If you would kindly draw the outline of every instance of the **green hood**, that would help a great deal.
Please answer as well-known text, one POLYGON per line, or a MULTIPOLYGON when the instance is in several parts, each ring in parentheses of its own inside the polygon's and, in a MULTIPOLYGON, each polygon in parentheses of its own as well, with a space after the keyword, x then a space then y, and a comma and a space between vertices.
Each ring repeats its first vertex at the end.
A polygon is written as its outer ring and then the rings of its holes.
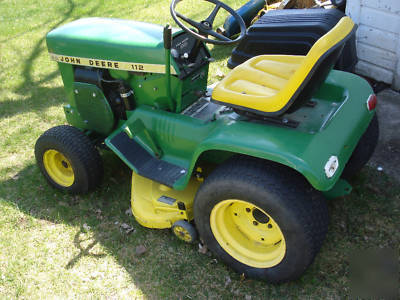
POLYGON ((159 25, 133 21, 107 18, 85 18, 67 24, 52 31, 47 34, 47 44, 49 52, 54 54, 87 58, 139 63, 156 64, 165 64, 165 59, 163 43, 163 27, 159 25))

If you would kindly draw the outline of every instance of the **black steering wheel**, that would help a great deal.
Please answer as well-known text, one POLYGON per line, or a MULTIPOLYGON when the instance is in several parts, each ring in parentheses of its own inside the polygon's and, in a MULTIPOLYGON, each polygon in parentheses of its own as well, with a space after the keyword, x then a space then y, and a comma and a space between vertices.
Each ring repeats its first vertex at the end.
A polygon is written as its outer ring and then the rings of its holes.
POLYGON ((176 11, 176 5, 183 0, 172 0, 170 7, 170 11, 173 19, 183 30, 192 35, 196 38, 206 43, 222 45, 226 45, 231 44, 238 42, 243 38, 245 34, 246 28, 245 24, 242 18, 237 12, 227 5, 220 1, 216 0, 202 0, 215 4, 214 8, 210 15, 204 20, 200 22, 197 22, 191 19, 190 19, 176 11), (235 18, 239 25, 240 29, 240 35, 235 39, 231 39, 213 30, 213 24, 216 16, 220 8, 222 8, 235 18), (179 18, 196 28, 199 32, 196 32, 184 25, 178 18, 179 18), (209 35, 215 37, 216 40, 207 38, 209 35))

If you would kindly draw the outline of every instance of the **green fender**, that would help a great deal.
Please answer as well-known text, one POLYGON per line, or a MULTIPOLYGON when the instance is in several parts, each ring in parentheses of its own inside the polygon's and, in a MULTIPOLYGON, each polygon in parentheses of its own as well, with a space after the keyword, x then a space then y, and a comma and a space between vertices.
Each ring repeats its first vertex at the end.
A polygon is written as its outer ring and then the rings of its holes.
MULTIPOLYGON (((355 75, 338 71, 332 71, 327 80, 313 98, 318 104, 304 122, 295 129, 241 120, 234 113, 219 117, 215 121, 207 122, 181 114, 172 113, 143 106, 136 109, 130 116, 122 128, 133 128, 139 119, 155 143, 162 151, 161 159, 189 170, 185 176, 181 177, 172 187, 180 191, 185 188, 189 180, 194 167, 199 157, 209 151, 224 151, 252 156, 280 163, 296 170, 304 176, 315 189, 322 191, 328 191, 335 185, 360 138, 366 129, 374 113, 367 110, 366 101, 373 92, 368 83, 363 79, 355 75), (339 166, 333 177, 328 178, 325 173, 325 166, 331 156, 336 156, 339 162, 339 166), (318 113, 320 109, 326 111, 326 107, 332 107, 325 116, 318 113)), ((109 140, 124 129, 120 128, 106 139, 106 144, 134 170, 136 169, 123 156, 119 151, 110 145, 109 140)), ((136 141, 143 142, 143 138, 136 141)))

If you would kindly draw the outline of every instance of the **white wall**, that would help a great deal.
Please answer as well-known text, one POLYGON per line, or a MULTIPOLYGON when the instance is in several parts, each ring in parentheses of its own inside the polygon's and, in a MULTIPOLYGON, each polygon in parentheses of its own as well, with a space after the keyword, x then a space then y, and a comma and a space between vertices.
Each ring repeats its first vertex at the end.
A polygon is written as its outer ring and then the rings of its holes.
POLYGON ((357 39, 357 53, 359 61, 356 67, 356 72, 365 75, 392 85, 394 89, 400 90, 400 0, 347 0, 346 12, 359 27, 356 35, 357 39))

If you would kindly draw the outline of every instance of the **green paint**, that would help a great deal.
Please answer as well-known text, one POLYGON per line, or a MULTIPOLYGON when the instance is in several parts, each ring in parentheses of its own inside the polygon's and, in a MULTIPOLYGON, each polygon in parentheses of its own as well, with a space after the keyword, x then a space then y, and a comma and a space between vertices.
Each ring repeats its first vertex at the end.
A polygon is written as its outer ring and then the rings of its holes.
MULTIPOLYGON (((116 61, 165 65, 165 59, 163 43, 163 26, 152 24, 127 20, 104 18, 86 18, 80 19, 64 25, 49 32, 46 39, 49 52, 53 54, 116 61)), ((179 73, 176 63, 172 60, 172 64, 179 75, 179 73)), ((180 30, 174 29, 174 34, 178 34, 180 30)))
POLYGON ((85 83, 75 82, 72 87, 73 91, 73 97, 68 105, 64 106, 64 109, 68 123, 78 128, 92 131, 104 135, 108 135, 114 127, 115 121, 113 112, 109 104, 102 91, 95 85, 85 83))
POLYGON ((81 117, 87 125, 87 129, 94 131, 100 134, 107 135, 114 127, 115 121, 113 112, 110 106, 101 89, 94 85, 85 83, 75 82, 74 87, 75 99, 77 107, 76 107, 81 117))
MULTIPOLYGON (((152 106, 158 109, 165 110, 170 110, 170 103, 168 100, 169 96, 166 84, 166 74, 134 73, 125 71, 113 70, 109 70, 110 74, 113 78, 126 80, 134 91, 135 97, 135 102, 137 107, 144 105, 152 106)), ((208 65, 205 65, 188 77, 182 80, 175 76, 170 76, 170 90, 171 96, 175 104, 175 112, 180 112, 199 98, 199 94, 205 92, 206 88, 208 72, 208 65)))
POLYGON ((346 179, 340 178, 336 183, 333 188, 328 191, 326 191, 324 192, 324 196, 329 199, 334 199, 340 197, 345 196, 350 194, 352 190, 352 186, 345 180, 346 179))
MULTIPOLYGON (((332 189, 335 185, 348 159, 373 116, 373 112, 367 112, 365 101, 373 91, 366 81, 355 75, 338 71, 332 71, 326 81, 313 99, 319 106, 335 106, 334 110, 323 122, 319 121, 320 115, 312 114, 304 121, 303 128, 314 127, 319 129, 315 131, 300 130, 269 125, 237 119, 234 114, 226 114, 221 116, 214 121, 206 122, 183 115, 168 112, 144 106, 137 108, 130 116, 126 123, 128 127, 137 119, 141 120, 156 143, 163 151, 162 159, 189 169, 187 176, 183 178, 174 185, 174 189, 184 189, 189 179, 194 166, 198 158, 202 153, 212 150, 216 150, 244 154, 277 162, 295 169, 305 176, 312 186, 318 190, 325 191, 332 189), (325 176, 324 167, 331 155, 336 155, 339 160, 339 168, 335 175, 329 179, 325 176), (332 86, 336 86, 346 96, 339 99, 332 99, 332 86)), ((121 156, 119 152, 110 145, 109 140, 121 130, 117 130, 105 141, 108 146, 121 156)), ((128 164, 124 157, 120 157, 128 164)), ((129 166, 135 170, 134 166, 129 166)))
MULTIPOLYGON (((293 168, 305 176, 312 186, 321 191, 328 191, 334 187, 348 159, 373 116, 373 112, 368 112, 365 103, 372 90, 366 81, 355 75, 338 71, 332 71, 313 99, 317 104, 314 108, 304 107, 289 117, 301 123, 296 129, 281 127, 245 120, 232 113, 220 115, 211 121, 207 122, 179 114, 187 107, 197 100, 206 88, 208 73, 208 64, 199 69, 185 79, 180 79, 179 75, 132 72, 117 70, 108 70, 112 78, 124 80, 134 90, 135 110, 127 112, 128 121, 118 120, 117 129, 108 137, 111 121, 104 98, 96 106, 102 112, 94 113, 93 119, 88 120, 81 115, 73 115, 68 110, 84 106, 85 114, 91 110, 83 104, 89 100, 92 87, 86 86, 88 98, 77 98, 74 91, 73 65, 59 64, 69 104, 66 108, 67 118, 71 124, 81 129, 102 133, 109 147, 129 165, 126 159, 108 143, 110 138, 122 130, 130 132, 131 136, 153 155, 171 163, 187 168, 190 172, 174 185, 174 189, 184 189, 190 177, 195 164, 200 156, 206 157, 211 153, 220 153, 219 157, 225 157, 231 153, 238 153, 274 161, 293 168), (324 171, 325 164, 333 154, 339 158, 339 169, 333 177, 328 180, 324 171), (106 124, 100 124, 103 117, 106 124), (138 123, 143 127, 138 130, 138 123)), ((50 32, 47 37, 49 52, 62 55, 108 60, 162 65, 164 69, 170 63, 178 72, 176 63, 165 50, 163 46, 163 26, 129 21, 94 18, 75 21, 50 32)))

